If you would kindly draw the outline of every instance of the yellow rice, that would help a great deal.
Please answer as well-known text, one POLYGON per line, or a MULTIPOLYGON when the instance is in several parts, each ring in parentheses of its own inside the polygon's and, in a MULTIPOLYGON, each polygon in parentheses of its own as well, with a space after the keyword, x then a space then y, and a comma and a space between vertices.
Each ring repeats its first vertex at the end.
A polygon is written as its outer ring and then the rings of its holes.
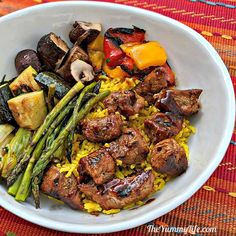
MULTIPOLYGON (((66 178, 72 175, 79 176, 77 169, 78 167, 79 160, 87 155, 92 152, 99 149, 102 146, 99 144, 90 142, 79 135, 77 138, 76 146, 78 150, 76 150, 76 155, 72 162, 72 163, 67 162, 62 165, 58 164, 61 172, 66 172, 66 178)), ((158 173, 152 169, 152 167, 149 162, 150 162, 150 152, 147 158, 141 165, 134 165, 126 166, 122 164, 122 161, 118 160, 116 161, 117 169, 115 176, 120 179, 124 179, 125 177, 129 176, 135 172, 137 168, 141 168, 145 170, 152 170, 155 177, 154 186, 154 191, 156 192, 162 189, 169 180, 170 179, 167 175, 158 173)), ((145 132, 144 125, 144 120, 148 118, 159 110, 154 106, 146 106, 140 113, 130 117, 129 121, 125 121, 125 118, 123 117, 125 126, 128 127, 139 128, 150 147, 150 151, 153 147, 153 144, 150 143, 150 140, 145 132)), ((118 79, 111 79, 105 76, 100 76, 100 79, 102 82, 100 91, 109 90, 114 91, 118 91, 127 89, 131 89, 137 85, 138 81, 131 78, 127 78, 122 80, 118 79)), ((175 139, 184 149, 188 158, 189 158, 189 154, 188 141, 189 137, 196 132, 196 129, 192 126, 188 120, 184 120, 183 127, 181 131, 174 137, 175 139)), ((99 204, 90 200, 86 199, 83 194, 84 199, 83 200, 85 210, 90 213, 95 212, 101 212, 105 214, 113 214, 118 213, 121 209, 103 210, 99 204)), ((91 119, 95 118, 104 117, 108 115, 108 111, 104 107, 102 103, 100 103, 85 117, 91 119)), ((123 209, 127 209, 145 204, 141 201, 136 202, 127 206, 123 209)), ((107 143, 103 146, 109 147, 109 143, 107 143)))

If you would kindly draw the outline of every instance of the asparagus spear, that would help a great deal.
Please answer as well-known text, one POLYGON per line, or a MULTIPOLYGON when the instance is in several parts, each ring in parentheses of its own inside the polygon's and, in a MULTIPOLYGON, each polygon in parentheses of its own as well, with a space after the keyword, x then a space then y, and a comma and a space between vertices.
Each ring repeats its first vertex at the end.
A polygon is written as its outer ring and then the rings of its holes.
POLYGON ((53 123, 46 134, 44 136, 38 143, 27 166, 26 170, 23 176, 23 179, 17 192, 15 199, 18 201, 25 201, 28 196, 28 193, 30 188, 32 171, 35 163, 38 159, 42 153, 44 148, 51 145, 51 144, 55 138, 54 134, 55 135, 59 135, 58 134, 60 131, 64 121, 70 113, 74 105, 74 101, 72 100, 69 104, 62 112, 53 123))
POLYGON ((45 135, 50 128, 50 124, 55 129, 58 125, 53 126, 52 124, 56 117, 60 117, 61 110, 69 103, 84 86, 81 82, 78 82, 59 102, 47 116, 44 122, 35 134, 31 143, 27 148, 21 160, 16 166, 8 177, 7 180, 7 185, 9 186, 13 184, 19 174, 24 171, 34 149, 37 144, 43 135, 45 135))
POLYGON ((59 102, 48 115, 45 120, 44 122, 38 130, 33 138, 31 145, 31 146, 35 146, 36 144, 45 132, 46 132, 50 125, 53 121, 58 115, 61 111, 63 107, 64 107, 69 103, 72 98, 76 96, 77 93, 85 86, 80 82, 79 82, 76 84, 72 88, 59 102))
POLYGON ((39 185, 41 181, 43 173, 40 174, 42 175, 34 177, 32 180, 32 193, 34 200, 36 209, 40 208, 40 202, 39 189, 39 185))
POLYGON ((23 177, 19 187, 17 191, 15 199, 18 201, 25 201, 28 196, 29 191, 30 187, 31 180, 31 176, 34 165, 36 161, 40 156, 45 145, 48 135, 45 135, 39 142, 36 147, 28 164, 25 172, 23 176, 21 177, 23 177))
MULTIPOLYGON (((106 97, 110 94, 110 91, 105 91, 88 101, 82 109, 78 112, 77 110, 79 106, 75 107, 73 115, 64 129, 63 129, 59 135, 54 141, 48 150, 43 154, 34 167, 32 175, 33 178, 42 173, 48 164, 51 160, 51 157, 55 151, 59 148, 60 144, 61 146, 69 134, 76 126, 90 111, 94 106, 98 102, 106 97), (75 112, 78 115, 74 116, 75 112)), ((83 99, 81 98, 80 97, 77 101, 77 105, 83 99)))
POLYGON ((72 131, 68 136, 66 142, 66 157, 69 162, 71 162, 71 158, 73 143, 74 132, 72 131))
POLYGON ((32 132, 28 130, 21 128, 19 128, 15 136, 11 141, 9 145, 9 150, 4 163, 2 171, 2 176, 3 178, 7 178, 10 174, 11 172, 19 161, 22 156, 23 153, 25 148, 28 146, 31 140, 32 134, 32 132))
POLYGON ((48 110, 51 111, 55 105, 54 101, 54 97, 56 89, 56 88, 55 84, 50 84, 48 90, 48 96, 47 100, 48 104, 48 110))
POLYGON ((15 196, 16 195, 22 181, 23 175, 22 173, 21 175, 19 175, 17 179, 13 185, 8 188, 8 194, 13 195, 11 196, 15 196))

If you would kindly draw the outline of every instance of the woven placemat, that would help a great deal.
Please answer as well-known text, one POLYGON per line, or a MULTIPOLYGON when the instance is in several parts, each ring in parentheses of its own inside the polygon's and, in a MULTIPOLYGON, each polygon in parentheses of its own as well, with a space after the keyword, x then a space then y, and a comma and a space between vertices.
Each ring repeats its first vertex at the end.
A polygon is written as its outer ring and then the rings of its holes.
MULTIPOLYGON (((109 234, 107 235, 133 235, 158 235, 159 233, 155 232, 149 232, 153 226, 159 227, 188 227, 188 235, 205 235, 206 233, 198 233, 190 226, 201 227, 202 229, 209 230, 216 228, 214 235, 224 236, 229 235, 236 235, 236 160, 235 156, 236 146, 235 130, 230 144, 223 160, 211 177, 198 192, 182 205, 165 215, 144 225, 130 230, 109 234)), ((173 18, 189 26, 201 34, 211 43, 221 56, 229 71, 235 88, 236 88, 236 0, 146 0, 148 1, 140 0, 109 0, 105 2, 111 2, 139 7, 156 12, 173 18)), ((0 236, 3 235, 32 236, 30 235, 45 236, 56 235, 60 236, 65 235, 83 235, 58 232, 41 227, 28 222, 14 215, 0 207, 0 236)), ((54 1, 46 0, 0 0, 0 16, 2 16, 19 9, 34 5, 54 1)), ((179 235, 179 233, 161 233, 167 235, 179 235)))

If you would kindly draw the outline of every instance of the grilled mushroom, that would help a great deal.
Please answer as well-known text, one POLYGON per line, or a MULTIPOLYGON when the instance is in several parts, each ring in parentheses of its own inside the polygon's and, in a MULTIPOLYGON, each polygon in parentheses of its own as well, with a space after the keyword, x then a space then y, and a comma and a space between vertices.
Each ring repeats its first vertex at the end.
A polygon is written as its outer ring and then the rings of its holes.
POLYGON ((37 54, 34 50, 30 49, 26 49, 21 51, 16 55, 15 62, 15 66, 18 73, 19 74, 28 67, 31 66, 38 72, 41 71, 41 63, 37 54))
MULTIPOLYGON (((86 71, 90 71, 91 73, 89 74, 90 80, 87 81, 89 81, 93 79, 93 77, 91 77, 91 74, 93 69, 91 69, 92 67, 87 63, 85 62, 88 62, 89 58, 86 52, 81 48, 77 45, 73 45, 75 46, 69 51, 67 55, 63 61, 61 66, 57 71, 57 73, 72 85, 77 81, 79 81, 81 73, 78 74, 78 70, 81 71, 81 67, 83 64, 83 71, 86 64, 87 66, 87 67, 86 71), (77 62, 72 66, 73 62, 77 61, 76 60, 81 61, 79 67, 77 62)), ((86 74, 88 73, 84 73, 84 75, 86 74)))
POLYGON ((51 33, 48 34, 44 36, 39 40, 37 48, 37 51, 42 62, 46 65, 48 69, 52 70, 56 70, 60 65, 62 61, 69 49, 67 45, 60 37, 55 34, 51 32, 51 33))
POLYGON ((86 82, 92 81, 94 78, 94 76, 93 67, 89 64, 81 60, 77 59, 72 63, 70 68, 71 70, 71 74, 73 78, 77 81, 86 82))
POLYGON ((86 45, 93 41, 98 35, 101 31, 101 24, 97 23, 93 23, 81 21, 75 21, 75 22, 73 25, 73 29, 70 31, 69 36, 71 42, 73 43, 78 42, 78 44, 82 43, 82 42, 86 45))

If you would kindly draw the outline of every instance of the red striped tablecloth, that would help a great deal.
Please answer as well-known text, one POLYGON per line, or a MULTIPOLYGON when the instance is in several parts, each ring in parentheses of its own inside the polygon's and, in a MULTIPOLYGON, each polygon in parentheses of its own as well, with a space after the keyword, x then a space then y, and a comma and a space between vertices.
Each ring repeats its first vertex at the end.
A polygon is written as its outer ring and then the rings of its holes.
MULTIPOLYGON (((190 225, 195 225, 201 227, 216 227, 217 231, 214 235, 225 236, 232 235, 236 235, 236 182, 236 137, 234 132, 231 143, 223 160, 217 169, 210 178, 199 191, 186 202, 174 210, 163 216, 145 225, 126 231, 109 234, 112 235, 158 235, 154 232, 150 233, 147 225, 181 227, 186 227, 190 225)), ((236 0, 138 0, 105 0, 111 2, 139 7, 153 11, 173 18, 189 26, 201 34, 211 43, 221 56, 229 71, 235 88, 236 88, 236 0)), ((42 236, 56 235, 60 236, 64 235, 68 236, 73 234, 58 232, 41 227, 28 222, 14 215, 0 207, 0 235, 8 235, 29 236, 33 235, 42 236)), ((9 13, 28 6, 50 2, 54 0, 0 0, 0 17, 9 13)), ((188 232, 188 234, 197 235, 195 232, 188 232)), ((203 233, 198 235, 206 235, 203 233)))

